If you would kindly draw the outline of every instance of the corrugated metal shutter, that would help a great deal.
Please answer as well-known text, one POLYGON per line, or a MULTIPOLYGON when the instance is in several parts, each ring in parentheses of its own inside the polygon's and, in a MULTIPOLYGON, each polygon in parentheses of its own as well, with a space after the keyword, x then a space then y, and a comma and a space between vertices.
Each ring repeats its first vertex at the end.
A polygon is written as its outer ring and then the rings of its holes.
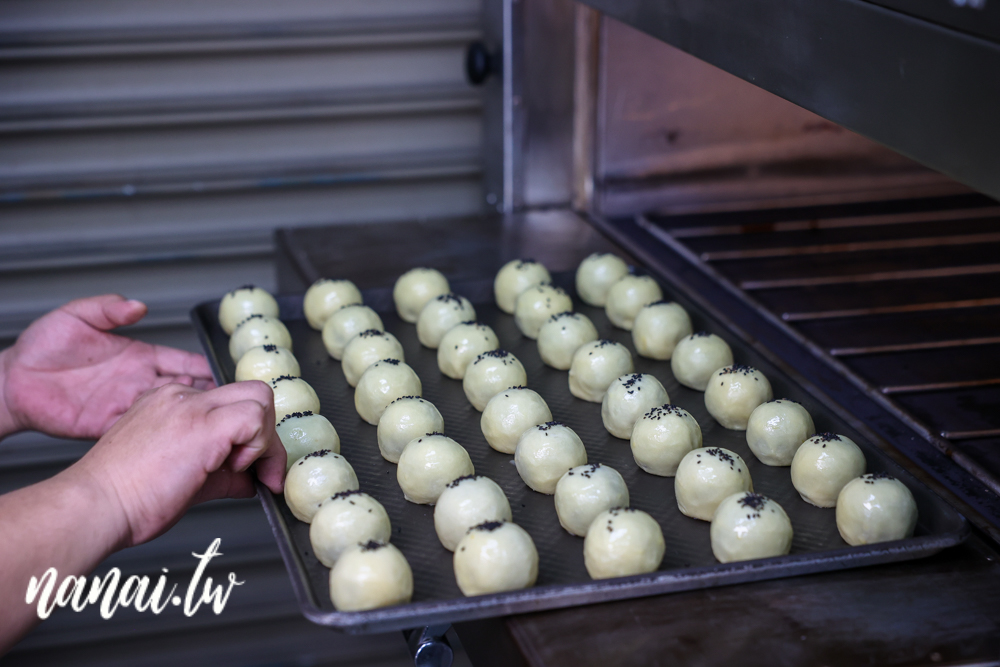
MULTIPOLYGON (((151 305, 147 323, 132 332, 139 338, 196 349, 186 313, 198 301, 215 298, 229 286, 252 282, 274 290, 271 231, 276 227, 475 214, 481 209, 481 101, 463 79, 462 58, 465 45, 480 35, 481 11, 477 0, 242 0, 6 0, 0 4, 0 347, 39 314, 78 296, 117 290, 151 305)), ((211 504, 193 511, 160 540, 111 559, 128 573, 158 572, 161 567, 191 568, 190 551, 222 536, 226 562, 250 582, 219 617, 201 614, 192 620, 117 614, 112 623, 87 614, 57 614, 8 656, 10 664, 177 664, 395 664, 406 659, 401 637, 351 639, 311 628, 299 617, 271 536, 255 501, 211 504)), ((88 446, 24 434, 0 444, 0 493, 49 476, 78 458, 88 446)))

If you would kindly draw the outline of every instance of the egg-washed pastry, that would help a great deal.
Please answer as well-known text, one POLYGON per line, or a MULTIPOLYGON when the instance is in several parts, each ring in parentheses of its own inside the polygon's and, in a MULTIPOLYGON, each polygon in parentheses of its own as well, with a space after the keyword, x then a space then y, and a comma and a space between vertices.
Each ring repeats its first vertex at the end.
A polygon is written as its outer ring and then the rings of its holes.
POLYGON ((305 455, 297 460, 288 471, 285 479, 284 496, 287 504, 294 516, 303 522, 310 523, 322 504, 333 496, 344 491, 357 490, 359 486, 357 477, 352 467, 344 457, 329 450, 322 450, 305 455))
POLYGON ((295 412, 284 416, 278 423, 276 427, 276 432, 287 453, 286 469, 290 469, 299 458, 316 451, 327 450, 335 454, 340 454, 340 439, 334 427, 324 416, 310 412, 295 412))
POLYGON ((499 341, 493 329, 487 325, 478 322, 470 321, 458 324, 451 328, 442 338, 439 345, 437 355, 438 367, 443 374, 450 378, 458 380, 463 380, 467 366, 482 353, 499 348, 499 341))
POLYGON ((417 321, 417 336, 421 344, 432 349, 437 349, 444 335, 453 327, 463 322, 476 321, 476 311, 469 300, 459 295, 449 293, 432 298, 422 310, 417 321))
POLYGON ((470 403, 479 411, 483 411, 491 398, 499 392, 513 386, 524 386, 528 381, 523 365, 512 353, 501 349, 484 352, 468 365, 463 382, 463 390, 470 403))
POLYGON ((343 350, 341 362, 343 371, 349 385, 355 388, 363 372, 372 364, 383 359, 395 359, 405 363, 405 356, 402 346, 396 337, 391 333, 374 329, 369 329, 359 333, 351 339, 343 350))
POLYGON ((354 545, 345 550, 330 573, 330 592, 332 601, 337 611, 360 611, 408 603, 413 596, 413 577, 411 568, 402 553, 392 544, 372 541, 362 545, 354 545))
POLYGON ((913 535, 917 519, 917 506, 911 491, 899 480, 883 472, 861 475, 846 484, 839 494, 836 507, 836 520, 838 529, 843 539, 852 546, 904 539, 913 535))
POLYGON ((629 491, 619 471, 600 463, 593 463, 575 467, 564 473, 557 483, 554 498, 555 506, 560 525, 573 535, 584 537, 589 527, 598 514, 609 509, 629 506, 629 491))
POLYGON ((364 331, 371 330, 384 331, 384 326, 381 319, 377 313, 367 306, 356 304, 345 306, 331 315, 324 324, 322 330, 322 338, 324 346, 331 357, 337 360, 341 360, 345 349, 349 342, 357 335, 364 331))
POLYGON ((500 391, 490 399, 483 411, 481 419, 481 429, 490 447, 502 453, 513 454, 520 436, 531 427, 552 421, 552 414, 544 399, 537 392, 522 386, 515 386, 500 391))
POLYGON ((718 561, 724 563, 779 556, 790 552, 793 535, 792 525, 786 513, 778 503, 760 494, 749 492, 740 492, 724 499, 719 505, 712 519, 710 533, 712 551, 718 561))
POLYGON ((496 302, 501 311, 513 315, 517 298, 526 290, 539 284, 551 282, 551 275, 544 265, 532 259, 517 259, 506 263, 498 272, 494 281, 494 293, 496 302))
POLYGON ((469 596, 523 589, 534 585, 538 575, 538 552, 528 532, 516 524, 508 522, 487 522, 471 528, 458 544, 454 552, 453 563, 457 584, 464 595, 469 596))
POLYGON ((674 348, 671 358, 671 370, 679 383, 689 388, 699 391, 705 391, 712 374, 720 368, 733 365, 734 359, 730 347, 721 337, 705 332, 699 332, 681 339, 674 348))
POLYGON ((632 329, 632 337, 637 353, 644 357, 659 360, 669 360, 678 342, 692 333, 693 329, 689 314, 676 302, 659 301, 644 306, 635 317, 632 329))
POLYGON ((585 344, 598 339, 598 331, 590 319, 583 314, 571 312, 564 312, 552 316, 543 324, 538 333, 537 342, 539 354, 543 362, 547 365, 558 370, 567 370, 571 367, 573 356, 578 349, 585 344))
POLYGON ((570 391, 575 397, 588 401, 598 403, 602 402, 605 393, 610 385, 621 376, 633 372, 634 367, 631 354, 625 346, 610 340, 603 339, 584 344, 574 354, 568 377, 570 391))
POLYGON ((627 440, 631 438, 633 426, 646 412, 658 406, 669 403, 670 399, 662 384, 652 374, 630 373, 617 378, 608 388, 602 400, 602 419, 605 427, 614 437, 627 440))
POLYGON ((648 513, 632 508, 614 508, 598 514, 588 529, 584 542, 584 560, 587 571, 593 579, 603 579, 649 573, 658 569, 665 552, 665 542, 661 527, 648 513))
POLYGON ((234 363, 238 363, 245 352, 254 347, 270 344, 292 350, 292 339, 286 327, 278 318, 255 314, 248 317, 239 324, 233 332, 229 342, 229 351, 234 363))
POLYGON ((860 476, 865 472, 866 460, 860 448, 849 437, 833 433, 825 432, 809 438, 797 449, 791 464, 791 480, 794 487, 805 501, 815 506, 828 508, 836 506, 839 494, 848 482, 860 476))
POLYGON ((301 373, 299 363, 291 352, 285 348, 274 345, 265 345, 252 348, 245 353, 237 364, 235 371, 235 380, 239 382, 251 380, 257 380, 269 383, 273 379, 283 376, 291 376, 298 377, 301 373))
POLYGON ((314 389, 302 378, 290 376, 280 376, 270 381, 274 400, 276 423, 287 415, 293 413, 312 412, 317 414, 320 410, 320 402, 314 389))
POLYGON ((614 326, 627 330, 632 330, 635 318, 643 307, 651 303, 663 300, 663 294, 659 285, 652 277, 628 275, 612 285, 608 292, 605 309, 608 318, 614 326))
POLYGON ((816 432, 813 420, 807 411, 799 404, 788 399, 779 399, 759 405, 751 414, 748 422, 746 434, 748 446, 761 462, 773 466, 790 466, 796 452, 803 442, 816 432))
POLYGON ((382 504, 367 494, 359 490, 351 490, 339 493, 324 502, 314 516, 310 525, 309 536, 313 552, 321 563, 327 567, 333 567, 343 552, 352 546, 372 541, 387 542, 391 539, 391 524, 387 513, 382 504))
POLYGON ((581 300, 592 306, 602 307, 606 305, 607 295, 610 287, 628 274, 628 266, 621 258, 609 253, 594 253, 584 259, 578 267, 575 276, 575 284, 577 293, 581 300))
POLYGON ((681 461, 676 472, 674 488, 678 507, 683 514, 696 519, 711 521, 717 507, 726 498, 736 493, 754 490, 750 474, 745 462, 738 454, 727 449, 715 447, 692 450, 681 461))
POLYGON ((631 435, 630 444, 634 459, 640 468, 654 475, 670 477, 674 476, 682 459, 691 451, 702 447, 703 443, 702 431, 697 421, 689 412, 675 405, 665 404, 651 409, 636 422, 631 435))
POLYGON ((725 428, 735 430, 746 430, 750 416, 757 407, 773 398, 772 388, 766 376, 757 369, 740 364, 719 368, 710 377, 704 398, 706 407, 711 415, 725 428))
POLYGON ((424 307, 431 299, 450 292, 449 282, 445 276, 435 269, 421 267, 409 270, 397 279, 393 291, 393 297, 397 313, 406 322, 415 323, 424 307))
POLYGON ((434 511, 434 524, 437 535, 443 546, 450 551, 454 551, 460 541, 472 527, 483 523, 501 521, 512 521, 511 506, 503 491, 492 479, 479 475, 470 475, 457 478, 447 484, 437 501, 434 511))
POLYGON ((220 325, 228 335, 232 335, 237 326, 251 315, 258 314, 274 318, 279 318, 279 307, 277 302, 271 294, 261 288, 250 285, 245 285, 225 294, 221 300, 218 313, 220 325))
POLYGON ((333 314, 345 306, 363 303, 362 295, 356 286, 350 280, 337 280, 322 278, 312 284, 305 293, 303 301, 304 314, 310 327, 316 330, 321 330, 326 320, 333 314))
POLYGON ((514 311, 515 323, 523 335, 531 339, 536 339, 543 324, 552 316, 567 311, 572 311, 573 305, 571 297, 561 288, 546 284, 540 284, 525 290, 517 299, 514 311))
POLYGON ((527 429, 521 436, 515 450, 514 463, 521 478, 529 487, 538 492, 551 495, 555 493, 558 481, 568 470, 587 463, 587 452, 581 439, 571 428, 559 422, 550 422, 527 429))
POLYGON ((384 411, 395 400, 404 396, 422 396, 422 385, 420 379, 412 368, 403 362, 393 359, 383 359, 369 366, 362 375, 355 389, 355 407, 360 417, 371 425, 377 425, 384 411))
POLYGON ((444 432, 444 422, 441 413, 432 403, 418 396, 404 396, 394 400, 386 408, 379 419, 377 430, 377 437, 380 453, 386 460, 397 464, 403 448, 412 440, 428 433, 444 432))
POLYGON ((429 433, 413 440, 405 446, 399 458, 397 470, 397 480, 407 501, 418 504, 435 504, 447 485, 458 478, 474 474, 475 470, 468 452, 457 442, 441 433, 429 433))

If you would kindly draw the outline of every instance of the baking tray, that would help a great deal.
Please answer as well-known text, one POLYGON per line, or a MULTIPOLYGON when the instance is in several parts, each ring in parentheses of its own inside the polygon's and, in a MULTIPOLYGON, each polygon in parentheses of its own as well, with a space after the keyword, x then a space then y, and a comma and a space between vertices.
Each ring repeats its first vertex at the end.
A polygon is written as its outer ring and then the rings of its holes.
MULTIPOLYGON (((915 536, 906 540, 849 548, 838 535, 834 510, 815 508, 801 500, 790 482, 789 469, 763 466, 749 450, 744 432, 724 430, 706 413, 702 394, 679 385, 666 363, 634 356, 636 371, 654 374, 667 388, 672 402, 688 410, 702 426, 705 446, 720 446, 739 453, 749 466, 755 489, 782 504, 793 524, 794 538, 790 555, 722 565, 712 557, 708 523, 683 516, 676 507, 672 479, 645 474, 634 462, 628 442, 611 437, 602 426, 600 405, 573 398, 568 389, 567 373, 543 365, 534 341, 521 336, 512 318, 494 306, 491 278, 453 283, 453 290, 472 300, 480 320, 492 326, 504 347, 523 361, 529 385, 546 399, 555 418, 572 427, 585 442, 590 462, 602 462, 620 471, 629 487, 632 506, 650 513, 663 528, 667 552, 657 573, 600 581, 591 581, 584 567, 582 539, 569 534, 559 526, 552 497, 534 492, 521 481, 509 456, 490 449, 480 431, 480 414, 466 401, 461 382, 449 379, 438 371, 435 351, 420 346, 413 326, 397 318, 389 288, 363 290, 365 303, 380 313, 385 325, 402 343, 407 361, 421 377, 424 397, 437 405, 445 420, 445 432, 467 448, 478 472, 495 480, 509 497, 514 520, 533 537, 540 556, 538 583, 531 589, 467 598, 462 596, 454 579, 451 554, 439 544, 433 526, 433 507, 406 502, 396 480, 396 467, 379 456, 375 428, 356 415, 352 393, 338 362, 327 356, 319 333, 309 328, 303 316, 300 296, 279 296, 281 317, 289 329, 304 378, 316 389, 324 413, 340 434, 342 453, 355 469, 362 489, 384 504, 392 523, 392 542, 404 553, 414 572, 414 595, 410 604, 359 612, 336 612, 328 594, 328 573, 311 552, 307 525, 293 518, 283 499, 258 484, 259 495, 287 568, 303 614, 315 623, 354 633, 380 632, 702 588, 771 579, 924 557, 965 540, 970 530, 964 518, 761 355, 671 287, 663 284, 665 295, 689 309, 696 330, 713 331, 731 344, 736 361, 762 369, 773 385, 775 397, 796 400, 809 410, 819 431, 834 431, 855 439, 866 455, 869 472, 885 471, 906 483, 915 496, 920 514, 915 536)), ((217 324, 217 301, 197 305, 191 315, 219 384, 233 381, 235 367, 228 354, 228 337, 217 324)), ((578 310, 591 318, 602 336, 621 342, 634 352, 630 333, 613 328, 602 309, 586 306, 575 296, 572 273, 558 273, 553 281, 571 292, 578 310)))

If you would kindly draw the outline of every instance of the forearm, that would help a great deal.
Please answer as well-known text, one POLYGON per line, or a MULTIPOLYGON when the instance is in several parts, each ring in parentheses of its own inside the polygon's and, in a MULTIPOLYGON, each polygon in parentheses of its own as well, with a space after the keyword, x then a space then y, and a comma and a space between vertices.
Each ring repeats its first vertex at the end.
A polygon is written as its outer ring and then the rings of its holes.
POLYGON ((38 622, 37 603, 30 605, 25 602, 31 577, 41 578, 48 568, 55 568, 58 574, 56 587, 68 575, 87 575, 107 556, 123 546, 127 538, 127 526, 118 503, 87 470, 75 465, 46 481, 0 496, 0 625, 0 656, 38 622))
POLYGON ((10 352, 10 348, 0 351, 0 440, 12 434, 22 430, 22 428, 9 409, 9 404, 6 394, 6 382, 10 352))

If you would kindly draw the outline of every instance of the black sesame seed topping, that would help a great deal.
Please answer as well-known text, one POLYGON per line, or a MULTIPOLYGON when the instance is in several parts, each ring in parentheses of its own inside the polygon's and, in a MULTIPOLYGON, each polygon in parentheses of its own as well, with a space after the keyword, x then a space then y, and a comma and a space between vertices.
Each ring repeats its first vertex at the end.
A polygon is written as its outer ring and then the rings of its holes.
POLYGON ((764 496, 760 494, 752 492, 748 492, 736 502, 742 507, 759 511, 764 507, 768 499, 764 496))
POLYGON ((360 548, 364 551, 367 552, 375 551, 383 548, 387 545, 384 543, 371 540, 366 543, 359 543, 360 548))
POLYGON ((348 490, 346 491, 339 492, 330 497, 331 500, 336 500, 350 497, 350 496, 363 494, 362 490, 348 490))
POLYGON ((447 488, 455 488, 459 486, 462 482, 468 480, 473 480, 483 476, 480 475, 473 474, 462 476, 453 480, 446 485, 447 488))
POLYGON ((862 476, 862 479, 864 479, 866 484, 874 484, 874 481, 879 480, 895 480, 896 478, 884 472, 878 472, 874 473, 870 473, 862 476))
POLYGON ((634 373, 626 378, 621 384, 625 389, 630 389, 642 381, 644 375, 640 373, 634 373))
POLYGON ((614 346, 618 344, 616 342, 608 339, 601 339, 594 342, 594 347, 598 349, 603 348, 609 346, 614 346))
POLYGON ((409 400, 413 400, 424 401, 421 397, 410 395, 402 396, 398 398, 393 400, 390 405, 399 401, 409 400))
POLYGON ((666 404, 650 409, 644 416, 644 418, 658 421, 662 418, 671 415, 682 416, 687 413, 683 408, 670 404, 666 404))
POLYGON ((518 260, 514 267, 518 270, 522 270, 538 263, 537 261, 531 258, 523 258, 518 260))
POLYGON ((713 448, 705 450, 705 454, 712 456, 723 462, 727 463, 734 464, 735 460, 731 454, 720 448, 713 448))
POLYGON ((254 319, 263 319, 266 317, 262 314, 252 314, 247 317, 238 323, 236 328, 238 328, 247 322, 254 319))
POLYGON ((279 421, 279 424, 291 418, 300 418, 314 415, 312 411, 302 411, 300 412, 295 412, 287 414, 279 421))
POLYGON ((447 293, 435 297, 435 300, 444 303, 452 303, 456 304, 456 309, 458 309, 462 306, 463 298, 453 293, 447 293))
POLYGON ((735 364, 719 370, 718 372, 720 375, 739 374, 746 376, 752 375, 756 370, 756 369, 750 366, 742 364, 735 364))
POLYGON ((689 338, 708 337, 713 335, 706 331, 700 331, 690 335, 689 338))
POLYGON ((379 363, 385 363, 394 366, 398 366, 400 363, 400 361, 396 359, 392 359, 388 358, 387 359, 383 359, 378 362, 379 363))
POLYGON ((303 460, 308 459, 312 457, 322 458, 332 453, 332 450, 328 449, 321 449, 308 454, 302 457, 303 460))
POLYGON ((433 432, 425 433, 425 436, 439 436, 446 437, 444 433, 435 431, 436 432, 433 432))
POLYGON ((262 346, 265 352, 278 354, 278 346, 271 344, 266 344, 262 346))
POLYGON ((516 385, 508 388, 506 391, 517 390, 522 390, 527 389, 527 387, 523 385, 516 385))
POLYGON ((278 382, 282 381, 291 380, 298 380, 302 379, 293 376, 287 375, 282 375, 271 380, 272 387, 276 387, 278 382))
POLYGON ((382 331, 375 329, 368 329, 357 334, 360 338, 379 337, 385 337, 386 333, 382 331))
POLYGON ((239 291, 252 290, 256 289, 256 286, 252 284, 245 284, 229 292, 229 294, 234 295, 239 291))
POLYGON ((473 363, 474 366, 481 361, 488 358, 505 359, 508 357, 512 357, 511 353, 502 349, 494 349, 480 354, 473 363))
POLYGON ((491 532, 499 528, 504 525, 504 522, 496 521, 492 521, 490 522, 486 522, 476 525, 469 530, 475 530, 485 532, 491 532))
POLYGON ((550 421, 543 424, 537 426, 536 428, 541 431, 547 431, 551 429, 556 426, 564 426, 563 422, 555 421, 550 421))
POLYGON ((837 434, 830 432, 823 432, 812 437, 818 443, 826 443, 834 441, 842 441, 842 437, 837 434))
POLYGON ((557 321, 560 319, 568 318, 575 319, 579 319, 577 314, 572 311, 565 311, 553 315, 549 317, 548 322, 557 321))

